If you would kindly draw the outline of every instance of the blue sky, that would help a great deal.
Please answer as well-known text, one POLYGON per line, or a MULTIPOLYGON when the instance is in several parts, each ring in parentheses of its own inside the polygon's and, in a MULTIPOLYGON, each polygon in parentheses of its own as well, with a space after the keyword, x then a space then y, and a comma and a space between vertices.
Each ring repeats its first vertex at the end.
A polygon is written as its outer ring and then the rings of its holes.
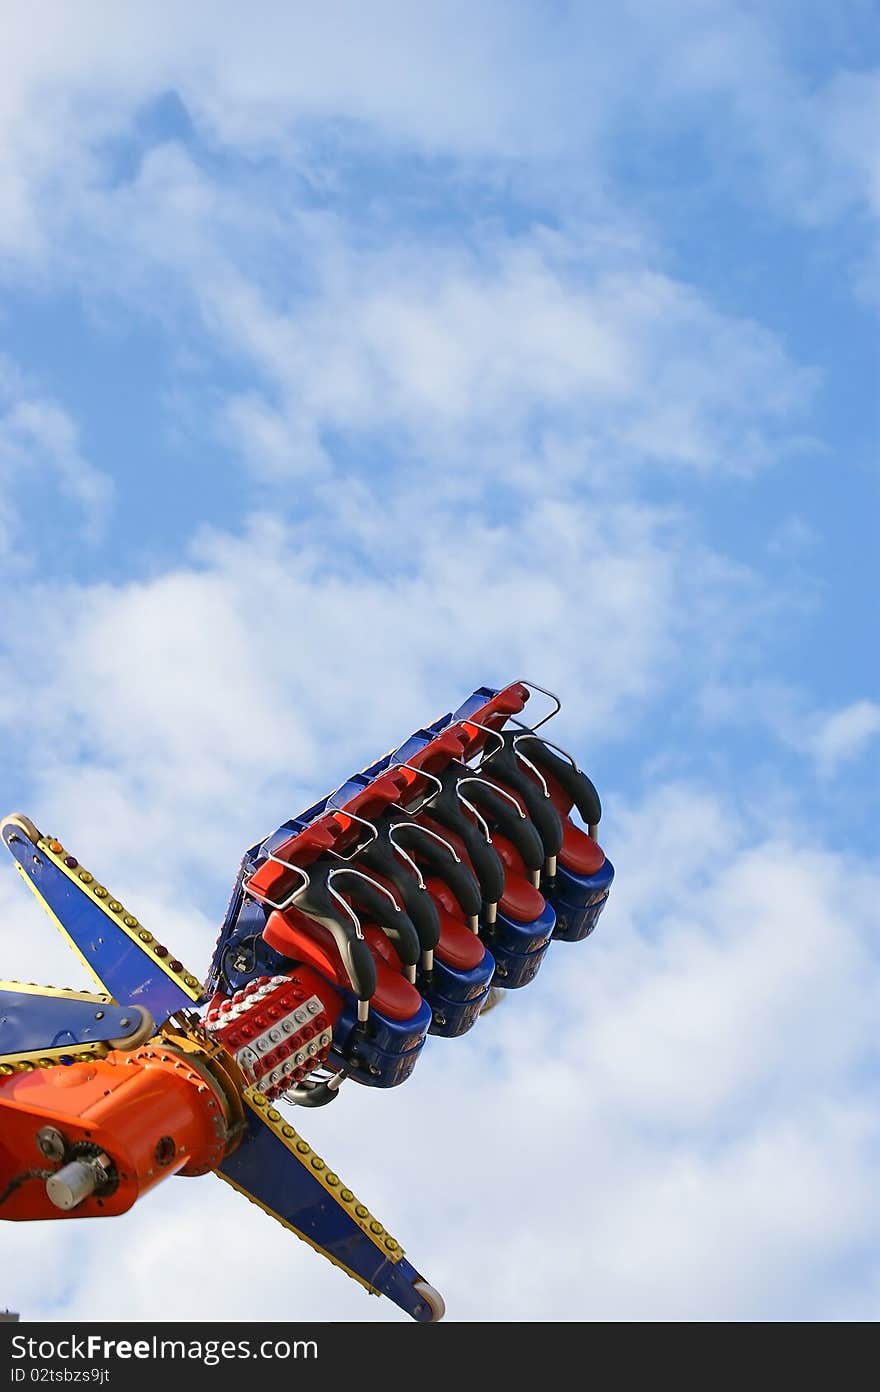
MULTIPOLYGON (((315 1136, 447 1295, 451 1318, 876 1318, 878 1306, 876 1171, 877 842, 880 717, 877 646, 880 28, 871 4, 632 3, 615 6, 542 4, 256 6, 121 7, 8 5, 0 70, 0 552, 5 592, 0 708, 5 799, 63 837, 198 966, 207 960, 240 850, 475 686, 527 675, 564 695, 558 738, 575 748, 604 795, 604 841, 619 870, 614 899, 591 943, 552 955, 534 987, 453 1047, 436 1042, 398 1094, 341 1099, 315 1136), (425 1204, 390 1178, 389 1138, 415 1173, 453 1173, 463 1136, 479 1176, 467 1193, 446 1177, 425 1204), (521 1166, 562 1152, 579 1183, 525 1211, 517 1197, 521 1166)), ((203 1223, 241 1223, 253 1255, 287 1274, 266 1315, 377 1316, 356 1291, 207 1181, 154 1196, 118 1227, 147 1254, 129 1274, 134 1314, 169 1315, 151 1281, 183 1229, 197 1243, 203 1223)), ((73 972, 8 873, 3 880, 6 975, 73 972)), ((43 1318, 122 1310, 113 1292, 88 1308, 70 1283, 39 1278, 33 1233, 12 1234, 22 1284, 0 1298, 43 1318)), ((44 1234, 65 1268, 98 1269, 117 1237, 97 1223, 44 1234)), ((192 1291, 178 1313, 203 1316, 207 1300, 192 1291)))

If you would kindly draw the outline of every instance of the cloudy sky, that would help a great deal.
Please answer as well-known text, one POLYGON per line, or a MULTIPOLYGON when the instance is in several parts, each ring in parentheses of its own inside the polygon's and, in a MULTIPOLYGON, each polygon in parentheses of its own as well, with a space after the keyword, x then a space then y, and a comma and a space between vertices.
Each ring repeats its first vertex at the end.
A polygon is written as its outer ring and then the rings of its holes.
MULTIPOLYGON (((880 29, 870 0, 469 3, 65 3, 7 0, 0 17, 0 485, 2 801, 58 835, 202 975, 242 849, 478 685, 529 677, 564 694, 554 737, 576 750, 604 796, 603 838, 619 877, 595 938, 553 948, 538 979, 461 1041, 430 1041, 408 1085, 384 1096, 353 1086, 302 1129, 402 1242, 458 1319, 872 1319, 880 1315, 878 940, 877 384, 880 287, 880 29)), ((399 1318, 213 1179, 172 1181, 120 1221, 3 1226, 0 1301, 31 1318, 399 1318), (218 1279, 167 1278, 187 1258, 218 1279)), ((3 976, 87 985, 9 866, 1 876, 3 976)))

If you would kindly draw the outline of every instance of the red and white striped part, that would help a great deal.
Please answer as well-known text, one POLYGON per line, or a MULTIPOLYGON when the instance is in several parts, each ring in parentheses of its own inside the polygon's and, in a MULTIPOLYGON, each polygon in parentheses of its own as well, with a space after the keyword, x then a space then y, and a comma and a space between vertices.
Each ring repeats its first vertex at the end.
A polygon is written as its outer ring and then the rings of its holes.
POLYGON ((259 977, 229 998, 214 997, 204 1022, 206 1030, 232 1053, 248 1080, 272 1100, 324 1063, 332 1042, 332 1028, 323 1001, 315 993, 306 997, 301 982, 291 976, 259 977))

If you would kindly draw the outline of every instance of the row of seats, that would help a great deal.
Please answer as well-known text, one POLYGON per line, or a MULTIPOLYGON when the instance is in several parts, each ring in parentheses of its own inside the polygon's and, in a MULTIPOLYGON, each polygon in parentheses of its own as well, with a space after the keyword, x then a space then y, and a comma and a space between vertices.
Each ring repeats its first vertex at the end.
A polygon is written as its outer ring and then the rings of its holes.
POLYGON ((256 846, 245 857, 214 958, 214 988, 231 993, 261 973, 275 974, 305 963, 340 997, 329 1064, 368 1084, 393 1087, 409 1076, 428 1033, 452 1038, 472 1028, 493 989, 515 990, 534 980, 552 940, 579 941, 591 932, 608 896, 614 870, 595 838, 602 809, 595 789, 571 759, 519 719, 532 693, 528 683, 517 682, 497 692, 483 687, 457 709, 427 727, 256 846), (576 810, 587 830, 572 819, 576 810))

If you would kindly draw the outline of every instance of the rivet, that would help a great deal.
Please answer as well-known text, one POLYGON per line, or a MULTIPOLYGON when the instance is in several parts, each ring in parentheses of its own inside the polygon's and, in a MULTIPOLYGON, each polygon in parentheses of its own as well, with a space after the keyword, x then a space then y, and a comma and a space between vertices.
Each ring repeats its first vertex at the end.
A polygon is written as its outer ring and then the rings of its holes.
POLYGON ((312 1156, 311 1164, 314 1169, 319 1171, 325 1169, 325 1163, 319 1156, 312 1156))
POLYGON ((308 1154, 311 1149, 307 1142, 300 1140, 296 1144, 296 1150, 302 1154, 308 1154))
POLYGON ((365 1218, 369 1216, 369 1211, 365 1206, 358 1204, 355 1208, 356 1215, 362 1218, 365 1218))
POLYGON ((276 1109, 272 1108, 267 1114, 269 1119, 273 1122, 277 1122, 281 1119, 281 1115, 276 1109))
POLYGON ((138 920, 133 915, 125 915, 123 921, 126 927, 130 928, 134 928, 138 927, 138 920))
POLYGON ((399 1245, 396 1240, 390 1237, 387 1237, 384 1244, 389 1251, 396 1251, 399 1245))
POLYGON ((94 885, 93 892, 98 899, 103 899, 108 896, 108 892, 106 888, 101 885, 94 885))
POLYGON ((110 910, 117 913, 122 911, 123 905, 117 900, 113 899, 109 901, 108 906, 110 910))
POLYGON ((261 1108, 267 1105, 267 1099, 261 1092, 253 1092, 252 1099, 254 1105, 261 1108))
POLYGON ((80 870, 78 877, 81 882, 85 884, 91 884, 94 878, 92 874, 85 870, 80 870))
POLYGON ((284 1136, 289 1139, 295 1137, 296 1133, 293 1127, 288 1124, 284 1124, 281 1129, 284 1136))
POLYGON ((370 1225, 370 1229, 374 1234, 379 1235, 383 1233, 384 1229, 382 1224, 376 1220, 373 1220, 370 1225))
POLYGON ((353 1192, 346 1188, 342 1188, 340 1195, 343 1200, 348 1203, 353 1201, 354 1197, 353 1192))
POLYGON ((333 1188, 339 1184, 339 1178, 335 1173, 329 1172, 325 1175, 326 1183, 333 1188))

